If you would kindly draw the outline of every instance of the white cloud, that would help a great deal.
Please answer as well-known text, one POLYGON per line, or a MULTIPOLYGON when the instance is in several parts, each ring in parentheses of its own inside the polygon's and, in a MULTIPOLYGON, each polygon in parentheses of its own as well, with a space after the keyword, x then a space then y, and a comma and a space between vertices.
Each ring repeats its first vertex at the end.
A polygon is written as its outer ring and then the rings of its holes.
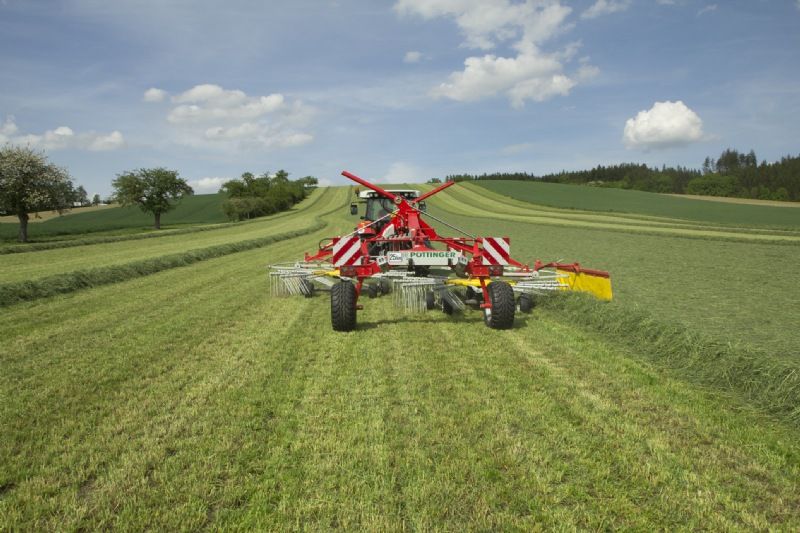
POLYGON ((289 102, 282 94, 271 94, 263 96, 249 96, 241 90, 228 89, 212 84, 201 84, 173 97, 174 106, 167 114, 167 121, 175 127, 177 142, 191 146, 234 150, 298 146, 313 141, 313 135, 304 131, 316 111, 298 100, 289 102))
POLYGON ((423 172, 415 166, 405 162, 396 162, 391 165, 386 173, 381 177, 376 180, 377 182, 395 184, 420 182, 425 180, 423 172))
POLYGON ((656 149, 684 145, 704 139, 702 119, 681 101, 673 102, 667 101, 665 102, 656 102, 650 110, 641 111, 633 118, 627 120, 624 129, 623 140, 628 148, 656 149))
POLYGON ((433 89, 432 94, 460 101, 475 101, 503 94, 509 99, 514 107, 521 107, 527 100, 542 101, 558 95, 566 95, 580 80, 564 72, 564 64, 572 59, 580 44, 574 43, 555 53, 545 53, 540 48, 541 44, 569 28, 565 18, 573 11, 558 0, 527 0, 521 3, 513 3, 508 0, 497 0, 491 3, 480 0, 398 0, 394 7, 399 15, 416 15, 426 19, 445 17, 454 19, 465 39, 463 47, 490 50, 508 42, 517 54, 511 58, 496 54, 466 57, 463 71, 453 72, 446 81, 433 89))
POLYGON ((15 135, 19 131, 13 116, 7 116, 0 130, 0 144, 9 143, 19 145, 28 145, 32 147, 49 150, 75 149, 79 150, 100 151, 114 150, 125 146, 125 140, 121 132, 115 130, 109 134, 100 134, 92 131, 76 134, 70 127, 61 126, 52 130, 48 130, 41 134, 25 134, 15 135))
POLYGON ((605 15, 627 10, 630 5, 630 0, 595 0, 597 1, 581 14, 581 18, 586 19, 590 19, 605 15))
POLYGON ((168 95, 166 91, 156 88, 151 88, 144 92, 143 101, 151 103, 155 103, 164 101, 168 95))
POLYGON ((196 193, 217 193, 223 184, 231 179, 226 177, 205 177, 197 180, 191 180, 187 183, 194 189, 196 193))
POLYGON ((796 0, 796 6, 799 11, 800 9, 800 0, 796 0))
POLYGON ((0 126, 0 136, 4 136, 3 137, 15 134, 18 130, 15 121, 15 117, 12 115, 8 115, 5 119, 2 126, 0 126))
POLYGON ((675 5, 675 0, 657 0, 657 3, 661 5, 675 5))
POLYGON ((403 60, 404 63, 418 63, 422 57, 422 53, 418 51, 409 51, 405 53, 403 60))
POLYGON ((88 145, 88 149, 94 151, 105 151, 112 150, 123 147, 126 144, 122 133, 116 130, 107 135, 99 135, 93 139, 88 145))
POLYGON ((719 8, 717 4, 710 4, 702 8, 697 12, 697 16, 701 16, 701 15, 715 11, 719 8))

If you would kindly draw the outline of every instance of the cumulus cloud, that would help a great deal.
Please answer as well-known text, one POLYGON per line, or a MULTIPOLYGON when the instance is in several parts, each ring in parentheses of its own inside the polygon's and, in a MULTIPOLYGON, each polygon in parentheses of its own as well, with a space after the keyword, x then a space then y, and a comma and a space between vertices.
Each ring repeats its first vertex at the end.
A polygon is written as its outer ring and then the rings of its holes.
POLYGON ((151 88, 144 92, 143 101, 151 103, 156 103, 164 101, 168 95, 166 91, 156 88, 151 88))
POLYGON ((189 180, 190 186, 194 189, 196 193, 217 193, 223 184, 231 179, 226 177, 205 177, 195 180, 189 180))
POLYGON ((627 120, 624 129, 623 140, 628 148, 657 149, 684 145, 704 139, 702 119, 681 101, 673 102, 655 102, 651 109, 641 111, 634 117, 627 120))
POLYGON ((260 96, 249 96, 243 90, 227 89, 215 84, 200 84, 171 97, 173 105, 165 119, 176 128, 178 142, 192 146, 238 149, 245 148, 263 148, 300 146, 313 140, 313 135, 303 130, 307 127, 316 111, 299 100, 289 101, 284 95, 277 93, 260 96))
POLYGON ((464 37, 464 47, 489 51, 501 45, 509 45, 516 53, 509 57, 496 53, 467 57, 464 62, 464 69, 451 74, 448 79, 432 90, 432 95, 460 101, 476 101, 501 94, 506 96, 515 107, 521 107, 527 101, 541 101, 560 95, 566 95, 580 81, 579 77, 564 72, 564 64, 571 60, 579 46, 576 42, 559 51, 548 53, 541 50, 541 45, 567 29, 566 19, 572 10, 557 0, 527 0, 521 3, 513 3, 508 0, 497 0, 491 3, 480 0, 398 0, 394 9, 398 14, 406 16, 419 16, 425 19, 441 17, 453 19, 464 37))
POLYGON ((379 182, 395 184, 419 182, 424 181, 424 177, 422 171, 413 165, 405 162, 400 161, 392 164, 384 175, 376 180, 379 182))
POLYGON ((26 145, 47 150, 56 150, 71 149, 95 151, 106 151, 118 149, 125 146, 125 139, 121 132, 115 130, 107 135, 91 131, 82 133, 75 133, 70 127, 61 126, 52 130, 48 130, 41 134, 20 134, 13 116, 7 116, 3 124, 0 128, 0 144, 9 143, 19 145, 26 145))
POLYGON ((422 53, 418 51, 409 51, 405 53, 403 60, 404 63, 418 63, 422 57, 422 53))
POLYGON ((627 10, 630 5, 630 0, 598 0, 588 8, 581 14, 581 18, 586 19, 590 19, 605 15, 627 10))

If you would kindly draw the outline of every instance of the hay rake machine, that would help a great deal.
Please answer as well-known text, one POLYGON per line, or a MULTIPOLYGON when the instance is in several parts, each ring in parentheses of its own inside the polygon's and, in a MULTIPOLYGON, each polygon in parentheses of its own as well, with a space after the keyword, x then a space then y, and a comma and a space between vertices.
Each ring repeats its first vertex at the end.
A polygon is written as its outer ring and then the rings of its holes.
MULTIPOLYGON (((509 237, 480 237, 469 234, 426 212, 426 199, 455 184, 448 182, 424 194, 410 190, 385 190, 345 170, 342 175, 367 188, 357 196, 367 206, 365 215, 352 233, 323 240, 315 254, 306 253, 303 261, 269 266, 270 290, 274 296, 301 295, 309 298, 321 291, 330 292, 332 328, 337 331, 350 331, 356 328, 358 310, 364 309, 358 298, 365 292, 371 298, 392 293, 395 306, 411 311, 424 311, 439 309, 448 314, 464 311, 468 307, 482 311, 486 326, 496 329, 507 329, 513 326, 516 311, 531 312, 538 297, 553 291, 570 290, 588 292, 608 301, 613 297, 608 272, 582 268, 578 263, 542 262, 538 260, 531 265, 520 263, 511 257, 509 237), (426 216, 461 234, 457 237, 442 237, 425 220, 426 216)), ((358 205, 354 202, 350 207, 352 215, 358 214, 358 205)))

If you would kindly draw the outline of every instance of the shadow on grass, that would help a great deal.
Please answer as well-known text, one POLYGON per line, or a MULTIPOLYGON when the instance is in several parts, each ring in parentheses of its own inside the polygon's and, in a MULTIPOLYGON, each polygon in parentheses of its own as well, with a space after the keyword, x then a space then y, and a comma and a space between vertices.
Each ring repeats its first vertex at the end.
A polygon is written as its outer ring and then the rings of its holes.
MULTIPOLYGON (((405 314, 401 311, 398 311, 398 316, 394 318, 363 322, 357 324, 356 331, 364 331, 376 329, 382 326, 407 323, 412 324, 426 323, 431 324, 441 324, 447 322, 466 324, 474 326, 483 326, 484 320, 481 312, 468 309, 462 313, 455 313, 442 320, 443 312, 434 310, 418 315, 405 314)), ((517 311, 512 329, 520 329, 526 327, 531 315, 517 311)))

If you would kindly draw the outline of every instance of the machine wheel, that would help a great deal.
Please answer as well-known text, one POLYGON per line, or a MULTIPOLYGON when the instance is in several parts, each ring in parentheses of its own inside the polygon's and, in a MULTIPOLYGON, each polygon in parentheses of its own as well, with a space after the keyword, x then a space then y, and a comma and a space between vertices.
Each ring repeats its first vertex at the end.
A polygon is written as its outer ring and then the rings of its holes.
POLYGON ((494 281, 487 287, 492 308, 484 308, 484 318, 486 325, 493 329, 510 329, 513 325, 516 306, 513 290, 507 282, 499 281, 494 281))
POLYGON ((376 284, 371 284, 367 285, 367 293, 369 298, 377 298, 378 296, 378 285, 376 284))
POLYGON ((386 294, 387 294, 391 293, 392 287, 391 281, 387 278, 380 278, 379 282, 381 293, 386 294))
POLYGON ((426 300, 426 309, 429 310, 433 310, 435 307, 435 295, 433 291, 428 291, 425 296, 426 300))
POLYGON ((430 271, 430 267, 428 266, 415 266, 414 269, 414 275, 417 277, 427 277, 430 271))
POLYGON ((348 281, 340 281, 331 287, 331 322, 334 331, 352 331, 356 326, 356 304, 357 298, 356 289, 352 282, 348 281))
POLYGON ((452 305, 448 299, 446 298, 442 298, 441 303, 441 308, 444 313, 448 315, 452 315, 454 311, 454 309, 452 305))
POLYGON ((526 313, 530 313, 535 305, 534 299, 531 295, 527 294, 522 294, 519 299, 519 303, 520 311, 526 313))
POLYGON ((315 288, 312 282, 307 279, 301 279, 300 284, 301 282, 301 292, 305 298, 310 298, 314 296, 315 288))

